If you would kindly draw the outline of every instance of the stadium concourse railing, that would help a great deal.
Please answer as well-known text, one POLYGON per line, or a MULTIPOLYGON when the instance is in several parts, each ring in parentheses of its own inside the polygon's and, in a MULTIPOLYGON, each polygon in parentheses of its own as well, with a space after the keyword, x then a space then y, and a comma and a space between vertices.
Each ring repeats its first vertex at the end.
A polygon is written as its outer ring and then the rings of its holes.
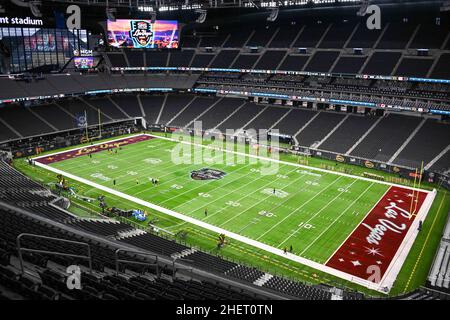
MULTIPOLYGON (((158 228, 158 232, 154 227, 148 226, 147 227, 125 218, 114 214, 111 214, 105 217, 110 217, 116 219, 121 222, 126 223, 137 229, 143 230, 150 233, 168 240, 174 241, 178 243, 220 258, 224 260, 232 262, 248 268, 255 268, 255 267, 238 259, 229 258, 212 251, 201 248, 190 242, 182 239, 176 235, 168 234, 164 229, 158 228)), ((48 151, 78 144, 82 141, 78 140, 80 136, 78 128, 73 130, 64 130, 63 133, 69 133, 71 132, 78 133, 76 139, 68 144, 66 139, 62 146, 54 143, 49 143, 48 148, 44 151, 48 151)), ((102 138, 96 136, 97 131, 97 125, 89 126, 90 136, 95 136, 95 138, 91 141, 98 140, 129 133, 127 132, 121 132, 117 131, 116 134, 112 135, 105 134, 102 138)), ((263 272, 266 272, 278 277, 287 279, 296 282, 300 282, 296 278, 287 276, 283 274, 279 274, 275 269, 259 267, 257 269, 263 272)), ((333 286, 344 289, 349 292, 356 292, 353 288, 348 287, 345 282, 333 281, 328 283, 333 286)), ((28 153, 15 153, 14 157, 20 158, 18 157, 30 156, 36 153, 35 148, 29 148, 28 153)), ((146 126, 154 131, 165 132, 164 127, 157 125, 146 126)), ((117 124, 130 123, 130 120, 124 120, 110 123, 112 125, 117 124)), ((72 205, 78 206, 80 209, 87 210, 84 206, 72 201, 72 205)), ((100 208, 98 212, 89 212, 102 216, 100 208)), ((311 286, 315 284, 305 281, 301 282, 311 286)), ((42 137, 49 137, 56 134, 43 135, 42 137)), ((189 270, 192 268, 187 266, 184 268, 189 270)), ((179 262, 176 263, 181 267, 183 267, 179 262)), ((134 133, 142 131, 143 127, 139 131, 135 131, 134 133)))
MULTIPOLYGON (((193 244, 172 234, 166 234, 164 230, 160 229, 157 231, 152 227, 146 227, 125 218, 114 215, 113 217, 120 221, 131 225, 137 229, 140 229, 166 239, 188 246, 207 253, 211 255, 218 256, 223 259, 235 263, 251 268, 255 268, 253 266, 241 261, 228 258, 211 251, 205 250, 196 246, 193 244)), ((287 277, 283 275, 279 275, 275 270, 268 268, 257 268, 263 271, 281 277, 289 279, 293 281, 299 281, 291 277, 287 277)), ((283 152, 288 152, 304 154, 311 154, 310 150, 298 150, 286 148, 280 148, 283 152)), ((354 289, 348 287, 344 282, 335 281, 330 283, 332 285, 337 287, 344 288, 349 291, 354 291, 354 289)), ((166 128, 159 125, 152 125, 148 126, 143 126, 155 131, 166 132, 166 128)), ((126 123, 130 125, 135 123, 135 120, 129 121, 131 120, 119 121, 119 123, 126 123)), ((88 127, 95 136, 95 130, 98 130, 97 126, 96 125, 88 127)), ((368 164, 367 160, 363 162, 365 167, 372 168, 374 167, 368 164)), ((193 134, 193 131, 188 129, 184 129, 186 134, 193 134)), ((62 148, 60 146, 52 144, 52 149, 62 148)), ((328 159, 341 162, 340 158, 330 159, 330 156, 328 159)), ((125 132, 116 131, 116 135, 119 135, 125 132)), ((77 132, 79 129, 69 130, 69 132, 73 131, 77 132)), ((311 285, 313 283, 303 282, 307 284, 311 285)), ((95 139, 101 139, 97 135, 95 139)), ((175 128, 170 128, 168 129, 172 130, 175 128)), ((76 140, 73 144, 77 144, 76 140)), ((70 146, 66 144, 63 146, 70 146)), ((107 138, 105 136, 101 138, 107 138)))
MULTIPOLYGON (((110 212, 106 213, 94 212, 98 215, 102 216, 105 218, 112 218, 123 223, 130 225, 136 229, 144 231, 167 240, 176 242, 177 243, 208 254, 212 256, 216 256, 223 260, 231 262, 249 268, 254 268, 264 272, 269 273, 275 276, 296 282, 300 282, 306 285, 313 286, 315 284, 305 281, 300 281, 296 278, 287 276, 284 274, 280 274, 276 271, 270 268, 256 267, 240 260, 231 258, 218 254, 212 250, 208 250, 202 247, 199 247, 193 243, 185 240, 177 234, 170 233, 162 228, 158 228, 154 226, 146 226, 119 215, 110 212)), ((349 292, 358 292, 353 289, 355 288, 350 288, 343 283, 340 283, 336 281, 328 281, 329 284, 339 288, 342 288, 349 292)), ((182 262, 191 262, 187 259, 181 259, 173 260, 173 266, 181 267, 183 270, 187 270, 188 272, 192 272, 192 267, 180 265, 178 260, 182 262)), ((94 211, 76 203, 70 204, 84 210, 88 210, 93 213, 94 211)), ((163 248, 161 248, 161 254, 166 255, 163 248)))
MULTIPOLYGON (((137 264, 153 265, 156 261, 154 257, 157 256, 157 262, 166 265, 175 266, 173 259, 150 252, 152 251, 144 252, 142 248, 112 240, 105 237, 73 228, 69 225, 54 221, 44 217, 35 214, 25 209, 0 201, 0 209, 11 211, 18 215, 28 218, 37 223, 50 226, 55 230, 61 231, 65 235, 74 235, 76 239, 82 241, 69 241, 71 242, 86 246, 88 248, 92 246, 103 246, 107 248, 113 248, 114 252, 112 259, 117 269, 118 263, 131 264, 137 264), (122 252, 130 259, 120 259, 118 253, 122 252), (153 258, 149 262, 148 257, 153 258)), ((180 271, 189 270, 189 275, 199 280, 215 281, 246 292, 272 299, 285 300, 293 297, 284 295, 283 293, 272 290, 268 288, 261 288, 251 284, 227 277, 205 270, 183 264, 183 259, 179 259, 176 264, 180 271)), ((70 256, 63 252, 47 250, 45 251, 19 247, 21 252, 38 252, 51 255, 70 256)), ((50 237, 32 234, 22 234, 34 238, 38 237, 60 241, 67 242, 67 239, 50 237)), ((77 256, 80 258, 90 261, 97 256, 88 253, 86 256, 77 256)), ((19 236, 16 240, 19 244, 18 240, 24 236, 19 236)), ((89 272, 93 271, 89 268, 89 272)))
MULTIPOLYGON (((437 79, 401 76, 390 76, 359 74, 337 73, 297 71, 275 70, 243 69, 213 68, 195 67, 110 67, 112 72, 163 72, 179 72, 191 74, 208 72, 225 73, 253 74, 276 75, 313 76, 332 78, 330 77, 334 77, 352 79, 377 80, 382 80, 396 82, 429 83, 434 84, 450 84, 450 79, 437 79)), ((406 111, 444 115, 450 115, 450 110, 443 110, 431 108, 414 108, 403 105, 396 105, 389 103, 375 103, 367 101, 363 102, 359 101, 332 99, 328 99, 305 96, 255 92, 230 91, 229 94, 236 94, 244 96, 255 96, 296 101, 305 101, 338 104, 346 104, 352 106, 360 106, 374 108, 382 108, 386 110, 399 111, 406 111)), ((223 95, 225 90, 205 89, 193 89, 194 91, 215 93, 220 91, 223 95)))
MULTIPOLYGON (((105 88, 103 82, 91 84, 100 86, 89 90, 81 87, 73 88, 78 84, 74 83, 70 88, 61 88, 52 92, 44 92, 39 88, 37 95, 22 93, 23 96, 10 96, 0 95, 0 105, 18 102, 24 102, 29 103, 71 97, 104 94, 132 93, 175 92, 179 90, 196 92, 200 93, 237 95, 246 98, 251 97, 268 98, 304 102, 309 102, 344 105, 357 107, 376 108, 397 112, 404 111, 442 115, 450 115, 450 106, 443 108, 439 105, 426 104, 426 108, 403 105, 396 105, 392 102, 378 103, 367 101, 348 100, 318 97, 311 95, 300 95, 271 92, 254 92, 250 89, 246 90, 228 90, 201 88, 194 88, 200 74, 204 72, 221 72, 267 74, 301 75, 325 77, 340 77, 354 79, 397 81, 407 81, 429 83, 450 84, 450 80, 442 79, 435 79, 360 75, 338 74, 309 72, 235 69, 168 67, 158 67, 138 68, 129 67, 125 68, 112 68, 120 74, 115 80, 123 83, 109 82, 108 74, 99 73, 94 75, 109 85, 105 88), (127 75, 132 77, 133 72, 151 71, 148 73, 144 73, 146 77, 140 85, 136 83, 134 88, 126 81, 127 75), (183 81, 179 81, 178 76, 183 75, 183 81)), ((83 77, 78 74, 63 74, 69 77, 83 77)), ((14 80, 4 83, 5 88, 9 88, 14 80)), ((33 82, 27 84, 27 88, 32 92, 33 82)), ((0 76, 0 80, 5 81, 5 77, 0 76)), ((14 90, 8 90, 4 92, 14 92, 14 90)), ((54 76, 63 76, 59 74, 54 76)))

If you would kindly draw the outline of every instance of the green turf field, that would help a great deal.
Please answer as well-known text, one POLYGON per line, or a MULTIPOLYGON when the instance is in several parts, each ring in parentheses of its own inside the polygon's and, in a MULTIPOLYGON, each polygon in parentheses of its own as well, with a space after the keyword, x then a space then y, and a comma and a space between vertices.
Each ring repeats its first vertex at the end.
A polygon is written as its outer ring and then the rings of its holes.
MULTIPOLYGON (((278 173, 272 176, 261 176, 258 170, 265 168, 267 163, 250 164, 249 162, 229 165, 205 163, 195 164, 175 164, 172 160, 171 151, 181 144, 161 139, 154 139, 125 146, 117 154, 104 151, 93 154, 91 158, 84 156, 50 164, 55 168, 109 188, 122 192, 205 222, 279 248, 292 246, 295 254, 323 264, 327 260, 386 191, 389 186, 344 176, 280 164, 278 173), (225 177, 217 180, 193 180, 190 175, 191 171, 206 167, 224 171, 225 177), (159 186, 153 186, 149 178, 159 178, 159 186), (209 213, 205 217, 205 207, 209 213)), ((234 240, 220 250, 216 250, 217 233, 166 215, 104 191, 68 178, 70 184, 76 188, 78 193, 95 198, 100 194, 105 194, 108 205, 128 209, 146 209, 149 213, 149 219, 158 218, 157 226, 173 233, 183 230, 188 231, 187 242, 202 249, 243 263, 255 265, 266 271, 313 283, 322 282, 355 289, 371 294, 375 293, 358 285, 239 242, 234 240)), ((420 234, 398 277, 391 294, 396 294, 410 290, 422 284, 434 254, 434 250, 423 250, 428 247, 434 247, 439 240, 437 233, 445 221, 443 213, 448 204, 443 193, 439 194, 430 212, 431 218, 425 221, 424 234, 420 234)), ((311 166, 352 173, 357 176, 365 172, 373 172, 385 176, 388 180, 398 178, 370 169, 338 164, 325 160, 311 159, 311 166)), ((41 168, 25 165, 20 159, 15 162, 17 167, 40 182, 52 184, 56 179, 54 173, 41 168)), ((72 199, 72 203, 80 205, 91 214, 99 211, 97 205, 72 199)), ((292 162, 300 161, 296 155, 281 155, 282 160, 292 162)), ((224 157, 222 151, 205 156, 208 160, 224 157)), ((139 223, 144 228, 147 223, 139 223)))
MULTIPOLYGON (((92 158, 85 156, 54 163, 51 166, 75 175, 208 223, 270 245, 277 248, 292 247, 295 254, 320 263, 324 263, 386 191, 389 186, 328 173, 319 173, 288 165, 280 164, 276 175, 261 175, 260 170, 264 163, 244 163, 231 165, 221 164, 174 164, 171 157, 171 150, 179 143, 160 139, 153 139, 125 146, 117 154, 104 151, 93 154, 92 158), (201 169, 206 167, 222 171, 226 176, 216 180, 193 180, 190 175, 191 171, 201 169), (157 178, 161 182, 156 186, 152 185, 151 178, 157 178)), ((212 157, 223 157, 222 151, 212 157)))

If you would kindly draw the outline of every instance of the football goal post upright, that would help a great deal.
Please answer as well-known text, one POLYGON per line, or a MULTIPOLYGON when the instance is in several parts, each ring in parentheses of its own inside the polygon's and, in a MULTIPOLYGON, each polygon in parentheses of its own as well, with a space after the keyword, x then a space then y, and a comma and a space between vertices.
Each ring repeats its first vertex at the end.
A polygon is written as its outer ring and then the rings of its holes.
POLYGON ((89 142, 88 126, 87 115, 87 113, 85 109, 84 111, 85 127, 86 141, 89 142))
POLYGON ((411 200, 410 208, 409 212, 410 214, 410 218, 413 214, 413 211, 415 196, 416 181, 418 173, 418 168, 416 168, 414 172, 414 177, 412 193, 411 200))
POLYGON ((97 109, 98 113, 98 118, 99 134, 99 138, 103 137, 102 136, 101 120, 101 117, 100 108, 97 109))
MULTIPOLYGON (((421 182, 423 175, 424 166, 424 162, 422 160, 421 164, 421 168, 420 171, 418 178, 419 179, 418 184, 418 189, 422 188, 421 187, 421 182)), ((415 215, 416 213, 419 200, 419 191, 417 191, 415 202, 414 213, 415 215)))

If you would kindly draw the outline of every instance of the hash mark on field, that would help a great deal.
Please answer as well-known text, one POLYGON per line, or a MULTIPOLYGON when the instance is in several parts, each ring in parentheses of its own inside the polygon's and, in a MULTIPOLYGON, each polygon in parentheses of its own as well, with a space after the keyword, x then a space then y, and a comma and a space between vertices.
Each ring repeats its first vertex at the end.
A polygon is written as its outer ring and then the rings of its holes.
POLYGON ((305 202, 295 210, 274 225, 265 232, 259 236, 256 240, 258 240, 274 229, 276 227, 288 218, 293 214, 310 202, 318 196, 324 191, 333 185, 344 176, 339 176, 330 184, 329 184, 325 187, 319 192, 317 193, 311 198, 305 202))
MULTIPOLYGON (((375 184, 373 183, 372 183, 352 202, 335 220, 335 222, 339 220, 345 213, 348 210, 375 184)), ((300 256, 301 255, 311 247, 317 240, 321 238, 323 234, 329 230, 333 225, 335 223, 332 223, 317 236, 314 240, 310 242, 308 246, 300 252, 300 256)), ((352 214, 355 212, 354 210, 352 214)))
MULTIPOLYGON (((249 207, 240 212, 236 215, 227 220, 219 225, 219 226, 223 226, 225 224, 238 217, 245 212, 256 206, 260 204, 261 202, 266 201, 266 198, 264 198, 261 200, 249 207)), ((278 178, 273 181, 271 181, 267 184, 260 188, 256 191, 254 193, 263 189, 269 185, 280 179, 281 178, 278 178)), ((285 186, 286 187, 292 184, 293 184, 302 178, 305 175, 299 175, 301 176, 295 179, 285 186)), ((239 201, 247 197, 251 197, 252 194, 248 194, 250 195, 246 195, 239 200, 237 201, 239 201)), ((289 174, 294 172, 295 170, 291 171, 290 170, 289 174)), ((224 210, 222 209, 218 211, 221 212, 219 211, 224 210)))
MULTIPOLYGON (((177 195, 171 198, 164 200, 162 203, 173 199, 187 192, 190 192, 199 188, 204 187, 204 185, 213 182, 217 180, 211 180, 206 182, 206 183, 192 189, 188 190, 185 192, 177 195)), ((223 186, 219 186, 215 189, 225 188, 224 187, 232 183, 249 175, 250 174, 246 174, 242 176, 239 176, 236 178, 228 182, 224 185, 223 186)), ((189 200, 184 202, 179 205, 178 205, 173 208, 176 208, 180 206, 185 205, 198 198, 193 198, 189 200)), ((234 171, 233 172, 235 173, 245 168, 252 164, 248 164, 234 171)), ((211 203, 223 197, 219 197, 219 198, 212 201, 204 205, 206 206, 211 203)), ((188 213, 191 214, 197 210, 193 210, 188 213)), ((249 184, 245 184, 244 186, 245 186, 249 184)))
MULTIPOLYGON (((321 212, 337 199, 344 193, 347 191, 342 191, 337 195, 330 201, 318 211, 304 223, 304 225, 307 224, 313 219, 321 212)), ((282 246, 285 242, 289 240, 292 235, 291 235, 278 245, 278 248, 282 246)), ((352 186, 357 180, 353 180, 351 184, 345 188, 343 189, 346 190, 352 186)), ((303 225, 298 228, 298 231, 303 228, 303 225)), ((341 187, 340 189, 342 189, 341 187)))
MULTIPOLYGON (((250 180, 248 183, 228 193, 217 199, 216 200, 223 198, 228 196, 234 192, 241 189, 241 188, 250 184, 254 183, 254 180, 250 180)), ((224 206, 223 208, 210 215, 209 215, 204 219, 207 219, 221 212, 226 208, 224 206)), ((274 184, 272 183, 277 180, 276 178, 274 181, 270 181, 266 184, 265 184, 256 191, 254 193, 266 187, 270 184, 274 184)), ((244 199, 252 195, 250 194, 246 195, 244 195, 244 196, 236 200, 237 201, 239 202, 244 199)), ((226 223, 232 219, 230 219, 221 224, 218 226, 221 226, 226 223)), ((248 210, 250 208, 248 208, 245 210, 240 212, 238 215, 248 210)), ((293 170, 288 172, 289 174, 295 171, 296 170, 293 170)), ((293 181, 295 181, 301 178, 303 176, 301 176, 295 180, 293 181)), ((259 202, 261 202, 265 200, 265 197, 264 199, 259 202)), ((209 203, 216 202, 214 201, 213 201, 209 203)))
MULTIPOLYGON (((221 226, 228 222, 236 217, 238 217, 253 207, 265 201, 275 206, 270 210, 273 211, 278 208, 281 207, 287 208, 291 210, 296 210, 296 208, 291 207, 283 205, 287 202, 292 199, 301 192, 306 191, 305 187, 304 187, 299 190, 295 192, 289 197, 280 202, 276 203, 270 202, 272 201, 267 201, 268 197, 261 200, 252 196, 258 192, 256 191, 243 197, 244 198, 249 198, 254 199, 258 202, 257 203, 239 213, 238 214, 238 215, 226 221, 219 226, 221 226)), ((286 185, 282 186, 285 188, 295 183, 306 175, 307 174, 303 174, 299 176, 301 177, 296 178, 292 181, 286 185)), ((275 179, 272 183, 277 183, 275 182, 279 179, 275 179)), ((267 185, 264 186, 259 189, 264 189, 267 185)), ((320 179, 326 175, 316 178, 320 179)), ((297 173, 298 170, 294 171, 297 173)))

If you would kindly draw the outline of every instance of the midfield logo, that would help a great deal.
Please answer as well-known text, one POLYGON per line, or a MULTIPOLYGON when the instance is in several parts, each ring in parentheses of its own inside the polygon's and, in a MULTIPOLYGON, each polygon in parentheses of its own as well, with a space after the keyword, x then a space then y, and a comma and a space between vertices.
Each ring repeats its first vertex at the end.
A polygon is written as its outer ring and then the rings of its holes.
POLYGON ((149 23, 145 21, 131 21, 131 25, 130 36, 133 40, 134 43, 139 47, 146 47, 152 42, 153 34, 152 27, 151 23, 149 23))
POLYGON ((224 172, 219 170, 207 168, 202 168, 202 169, 191 171, 191 178, 195 180, 217 180, 222 178, 227 174, 224 172))

